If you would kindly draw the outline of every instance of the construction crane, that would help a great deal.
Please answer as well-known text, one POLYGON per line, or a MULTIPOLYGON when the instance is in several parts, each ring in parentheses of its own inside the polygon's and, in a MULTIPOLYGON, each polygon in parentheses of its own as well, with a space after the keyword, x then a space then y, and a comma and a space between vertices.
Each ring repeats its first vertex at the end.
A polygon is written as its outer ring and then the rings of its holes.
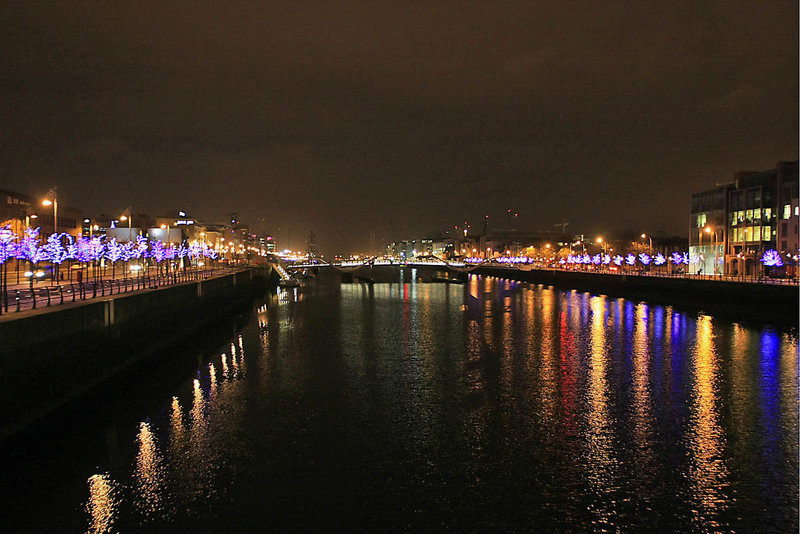
POLYGON ((559 223, 554 225, 554 227, 561 227, 561 232, 562 234, 566 234, 566 227, 567 227, 569 223, 566 221, 559 223))

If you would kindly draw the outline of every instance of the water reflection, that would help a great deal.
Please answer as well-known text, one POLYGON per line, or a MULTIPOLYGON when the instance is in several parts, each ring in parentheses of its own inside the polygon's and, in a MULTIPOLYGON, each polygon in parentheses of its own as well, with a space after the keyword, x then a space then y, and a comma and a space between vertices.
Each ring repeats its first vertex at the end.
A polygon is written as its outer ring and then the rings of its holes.
POLYGON ((156 439, 151 430, 149 423, 143 421, 140 425, 140 431, 137 438, 139 449, 136 460, 135 476, 136 486, 136 505, 142 515, 146 518, 156 517, 162 515, 164 511, 164 472, 163 461, 157 446, 156 439))
POLYGON ((606 337, 606 302, 604 297, 593 297, 590 302, 591 308, 590 355, 587 391, 588 399, 588 410, 587 414, 588 430, 586 434, 588 450, 587 478, 595 498, 589 505, 590 511, 595 515, 594 528, 605 531, 615 529, 616 515, 614 495, 616 484, 617 459, 614 450, 614 431, 607 378, 608 349, 606 337))
POLYGON ((797 526, 797 339, 773 329, 755 329, 682 313, 673 308, 472 276, 466 286, 420 283, 406 272, 401 283, 370 286, 355 284, 279 301, 258 309, 251 324, 210 351, 184 385, 159 404, 162 408, 132 430, 126 471, 89 478, 88 531, 105 532, 166 520, 179 531, 189 517, 199 524, 216 513, 232 522, 229 531, 245 530, 235 521, 248 520, 251 527, 267 514, 280 526, 303 528, 320 517, 333 526, 350 507, 379 526, 401 524, 421 531, 429 527, 524 530, 533 525, 552 531, 751 530, 766 518, 785 531, 797 526))
POLYGON ((728 468, 725 461, 725 434, 720 424, 719 403, 716 389, 719 385, 718 357, 714 347, 714 334, 711 317, 702 316, 697 319, 696 345, 692 358, 694 365, 694 379, 691 398, 692 404, 688 435, 688 447, 691 457, 688 473, 691 495, 694 504, 692 508, 692 521, 696 528, 706 531, 714 531, 726 528, 719 519, 734 497, 728 493, 728 468))
POLYGON ((92 534, 102 534, 111 532, 116 518, 118 503, 116 499, 116 490, 115 485, 108 474, 95 474, 88 479, 89 493, 89 498, 85 506, 85 508, 89 515, 88 532, 92 534))

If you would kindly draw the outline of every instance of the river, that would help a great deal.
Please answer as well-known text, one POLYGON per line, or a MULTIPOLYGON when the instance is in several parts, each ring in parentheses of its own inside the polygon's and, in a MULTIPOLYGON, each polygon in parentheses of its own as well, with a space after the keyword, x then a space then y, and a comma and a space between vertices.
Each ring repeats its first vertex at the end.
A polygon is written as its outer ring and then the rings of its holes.
POLYGON ((5 447, 3 531, 126 532, 251 532, 318 529, 401 530, 798 531, 798 349, 796 328, 743 323, 661 306, 474 275, 463 285, 416 282, 407 272, 394 283, 369 285, 318 282, 271 297, 225 328, 208 329, 150 359, 121 380, 52 417, 31 435, 5 447))

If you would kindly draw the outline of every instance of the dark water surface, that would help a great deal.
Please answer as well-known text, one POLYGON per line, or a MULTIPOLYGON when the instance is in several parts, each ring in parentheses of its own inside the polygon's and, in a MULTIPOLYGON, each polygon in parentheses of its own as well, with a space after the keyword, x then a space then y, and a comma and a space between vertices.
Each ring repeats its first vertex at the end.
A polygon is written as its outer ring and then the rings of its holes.
POLYGON ((5 454, 3 530, 77 532, 249 532, 319 528, 376 529, 686 531, 798 531, 798 350, 796 330, 746 325, 633 301, 473 276, 466 285, 407 283, 363 285, 318 284, 274 297, 229 337, 209 334, 197 347, 160 354, 144 373, 73 410, 40 439, 30 439, 5 454))

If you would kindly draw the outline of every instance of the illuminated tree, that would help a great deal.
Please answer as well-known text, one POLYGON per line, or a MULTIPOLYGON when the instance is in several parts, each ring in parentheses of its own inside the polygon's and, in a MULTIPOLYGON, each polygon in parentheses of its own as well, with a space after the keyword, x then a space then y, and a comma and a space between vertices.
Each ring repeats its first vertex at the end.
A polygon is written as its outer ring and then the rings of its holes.
POLYGON ((612 259, 610 255, 606 254, 605 253, 602 257, 602 264, 604 265, 608 265, 611 263, 612 259))
POLYGON ((631 266, 635 265, 636 261, 636 257, 631 253, 628 253, 625 259, 627 265, 631 266))
POLYGON ((41 256, 44 261, 50 261, 53 267, 53 280, 58 280, 58 275, 59 267, 63 261, 69 257, 68 250, 63 247, 62 242, 62 237, 65 236, 70 237, 66 234, 51 234, 47 239, 46 243, 41 248, 41 256))
POLYGON ((7 271, 8 269, 7 262, 11 259, 16 257, 17 249, 16 236, 10 228, 10 226, 5 226, 0 229, 0 274, 2 274, 2 278, 0 278, 0 293, 2 296, 2 304, 7 308, 7 271))
POLYGON ((624 260, 624 258, 620 255, 616 255, 613 260, 613 263, 617 266, 621 266, 624 260))
POLYGON ((780 253, 773 249, 765 251, 760 261, 762 262, 765 267, 781 267, 784 265, 780 253))
POLYGON ((671 254, 671 258, 670 258, 674 265, 679 265, 683 263, 683 257, 681 253, 676 251, 671 254))
POLYGON ((655 257, 653 261, 655 265, 660 266, 664 265, 667 261, 665 257, 662 253, 658 253, 655 257))
POLYGON ((598 265, 601 263, 602 259, 602 258, 601 254, 597 254, 593 256, 591 260, 594 265, 598 265))
POLYGON ((105 259, 111 263, 112 267, 112 278, 116 277, 115 276, 116 263, 123 258, 124 249, 124 245, 117 242, 115 238, 110 239, 106 244, 105 259))
POLYGON ((639 259, 642 264, 646 266, 650 264, 651 260, 651 258, 648 254, 644 253, 640 253, 639 255, 639 259))
POLYGON ((16 257, 19 259, 30 261, 32 268, 38 262, 46 259, 40 246, 39 233, 39 228, 26 228, 24 237, 19 242, 16 249, 16 257))

